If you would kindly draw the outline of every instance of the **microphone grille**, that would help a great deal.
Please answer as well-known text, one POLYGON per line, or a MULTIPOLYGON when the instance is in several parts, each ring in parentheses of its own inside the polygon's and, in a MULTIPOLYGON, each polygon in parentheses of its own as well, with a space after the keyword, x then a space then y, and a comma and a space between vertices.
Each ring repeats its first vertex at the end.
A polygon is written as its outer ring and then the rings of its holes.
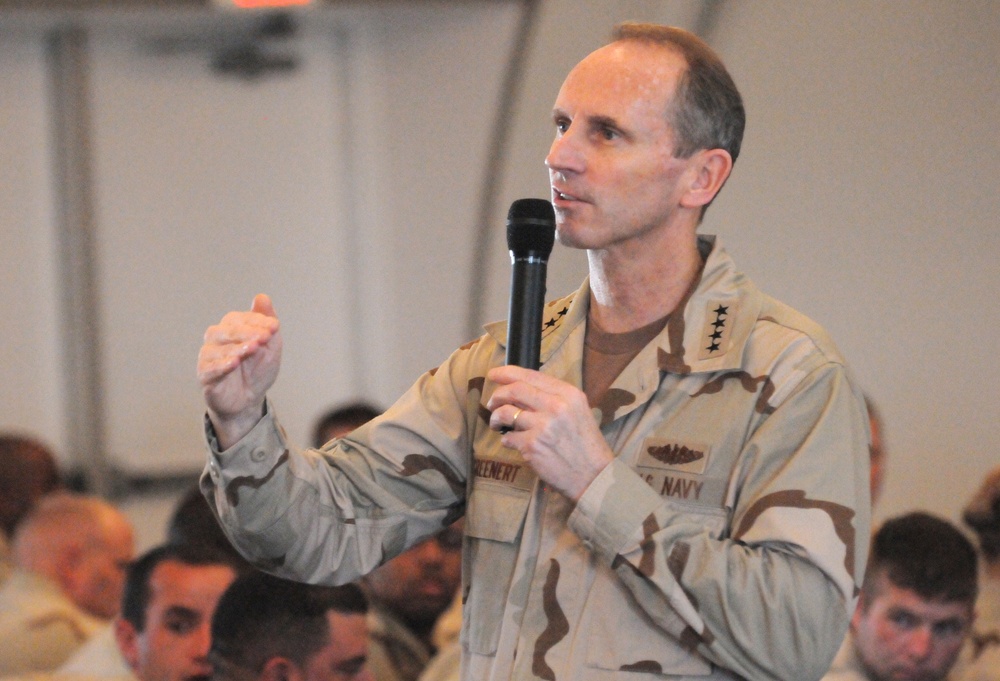
POLYGON ((509 250, 516 256, 525 256, 530 254, 547 258, 552 249, 555 236, 555 218, 553 206, 548 200, 531 198, 515 200, 510 207, 507 218, 507 241, 509 250))

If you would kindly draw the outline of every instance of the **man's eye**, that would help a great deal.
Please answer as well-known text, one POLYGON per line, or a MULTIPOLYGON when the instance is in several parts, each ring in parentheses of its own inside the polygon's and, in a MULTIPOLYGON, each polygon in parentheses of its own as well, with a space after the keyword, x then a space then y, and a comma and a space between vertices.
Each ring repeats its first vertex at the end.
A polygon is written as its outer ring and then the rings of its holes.
POLYGON ((948 620, 936 623, 934 626, 934 633, 939 636, 950 637, 962 634, 964 628, 962 622, 955 620, 948 620))
POLYGON ((605 127, 600 128, 599 134, 602 138, 607 141, 613 141, 619 138, 619 132, 613 128, 605 127))
POLYGON ((897 613, 891 616, 890 619, 897 627, 904 629, 910 629, 917 626, 917 619, 911 615, 905 612, 903 613, 897 613))
POLYGON ((196 627, 195 622, 188 618, 173 618, 165 621, 165 628, 169 631, 175 634, 182 635, 189 633, 196 627))
POLYGON ((564 133, 569 127, 569 121, 565 119, 556 119, 555 124, 556 129, 558 133, 564 133))

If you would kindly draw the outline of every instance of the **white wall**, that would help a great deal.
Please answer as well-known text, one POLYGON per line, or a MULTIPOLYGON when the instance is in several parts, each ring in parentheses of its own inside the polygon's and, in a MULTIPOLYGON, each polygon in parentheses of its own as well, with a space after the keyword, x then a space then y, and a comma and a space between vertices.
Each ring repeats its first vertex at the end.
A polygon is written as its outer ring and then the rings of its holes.
MULTIPOLYGON (((99 258, 110 456, 131 472, 194 470, 200 460, 200 401, 192 370, 202 330, 230 307, 244 307, 259 289, 274 294, 286 338, 286 360, 274 397, 293 437, 305 440, 311 420, 328 404, 360 394, 386 403, 469 336, 465 297, 473 277, 485 283, 487 295, 477 322, 505 315, 510 268, 503 240, 503 216, 511 199, 548 193, 543 158, 551 137, 550 106, 566 70, 603 40, 614 22, 628 18, 695 25, 701 2, 546 0, 539 10, 499 186, 493 238, 485 271, 471 272, 477 205, 503 73, 520 15, 516 3, 388 3, 315 14, 295 43, 303 65, 291 75, 250 83, 222 80, 208 73, 203 52, 156 56, 142 48, 149 21, 99 22, 92 30, 92 75, 99 258)), ((983 473, 997 463, 997 365, 998 316, 991 305, 1000 277, 990 261, 998 251, 997 122, 1000 4, 917 0, 903 6, 887 1, 720 3, 712 38, 745 96, 749 120, 745 145, 733 177, 707 216, 703 231, 719 233, 739 263, 761 287, 825 324, 884 413, 891 466, 877 518, 920 507, 954 518, 983 473)), ((0 426, 28 428, 64 443, 49 161, 45 64, 39 35, 0 17, 0 150, 8 161, 0 171, 0 259, 4 300, 0 426)), ((574 289, 585 270, 581 255, 557 247, 550 263, 549 289, 554 296, 574 289)))
POLYGON ((1 35, 0 40, 0 150, 0 260, 0 293, 3 303, 0 326, 0 424, 36 434, 58 449, 65 440, 60 378, 58 301, 55 295, 57 246, 51 227, 54 208, 51 189, 50 141, 47 130, 37 122, 44 117, 47 81, 43 42, 30 35, 1 35))
POLYGON ((990 2, 941 3, 929 1, 903 4, 887 2, 809 3, 726 3, 716 39, 746 96, 749 119, 745 151, 706 228, 720 230, 752 278, 766 290, 805 311, 826 326, 849 359, 858 378, 880 406, 885 420, 889 461, 885 491, 875 518, 923 507, 955 519, 985 472, 1000 463, 997 386, 1000 318, 994 307, 1000 276, 995 260, 1000 250, 1000 199, 996 190, 1000 169, 999 126, 1000 5, 990 2))

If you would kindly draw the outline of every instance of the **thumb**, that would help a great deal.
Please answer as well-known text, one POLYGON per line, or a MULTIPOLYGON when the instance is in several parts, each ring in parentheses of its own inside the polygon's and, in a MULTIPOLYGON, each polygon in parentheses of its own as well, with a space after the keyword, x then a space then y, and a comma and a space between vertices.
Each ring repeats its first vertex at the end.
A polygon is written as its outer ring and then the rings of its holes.
POLYGON ((254 299, 252 304, 251 311, 271 317, 277 317, 270 297, 266 294, 257 294, 254 299))

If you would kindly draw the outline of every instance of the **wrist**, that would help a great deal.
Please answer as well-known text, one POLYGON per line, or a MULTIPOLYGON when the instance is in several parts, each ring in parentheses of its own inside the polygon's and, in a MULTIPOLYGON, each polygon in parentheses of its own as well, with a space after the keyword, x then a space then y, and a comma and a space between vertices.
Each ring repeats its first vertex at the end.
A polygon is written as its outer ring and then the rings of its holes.
POLYGON ((245 437, 260 421, 266 413, 266 402, 262 400, 259 404, 231 415, 222 415, 208 408, 208 414, 219 445, 220 451, 225 451, 245 437))

